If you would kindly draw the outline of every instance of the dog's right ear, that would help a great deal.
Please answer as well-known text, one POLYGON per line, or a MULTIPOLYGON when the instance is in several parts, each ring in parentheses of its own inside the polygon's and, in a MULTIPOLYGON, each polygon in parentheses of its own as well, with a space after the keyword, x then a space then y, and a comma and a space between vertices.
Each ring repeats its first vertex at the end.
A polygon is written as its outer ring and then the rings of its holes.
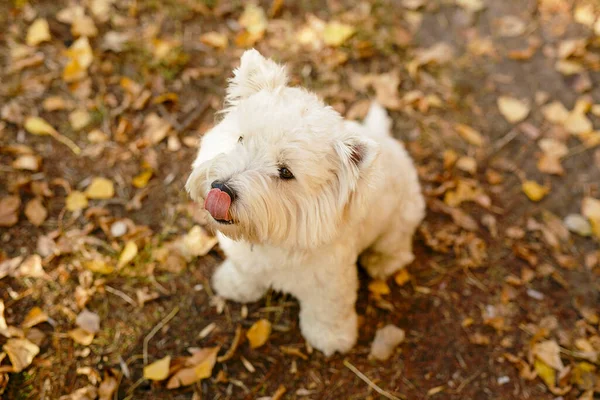
POLYGON ((251 49, 244 52, 241 58, 241 63, 239 67, 234 70, 234 77, 229 80, 229 84, 226 95, 226 101, 230 104, 235 104, 239 101, 249 96, 262 90, 272 90, 286 85, 288 81, 287 73, 284 66, 278 64, 271 60, 264 57, 255 49, 251 49))

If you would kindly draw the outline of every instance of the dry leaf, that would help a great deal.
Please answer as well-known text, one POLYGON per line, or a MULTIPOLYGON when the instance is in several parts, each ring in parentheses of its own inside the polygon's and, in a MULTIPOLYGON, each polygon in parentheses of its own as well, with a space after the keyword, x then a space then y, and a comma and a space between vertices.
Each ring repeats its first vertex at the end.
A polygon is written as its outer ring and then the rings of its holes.
POLYGON ((73 191, 66 197, 66 209, 72 212, 79 211, 85 209, 88 205, 88 200, 85 194, 81 192, 77 191, 73 191))
POLYGON ((323 32, 323 40, 326 45, 334 47, 339 47, 351 37, 355 32, 355 30, 352 26, 335 21, 330 21, 332 22, 327 23, 323 32))
POLYGON ((578 23, 586 26, 592 28, 596 20, 596 16, 594 12, 594 8, 593 4, 589 3, 590 4, 581 4, 575 7, 574 12, 574 20, 578 23))
POLYGON ((100 331, 100 318, 97 314, 86 309, 84 309, 77 315, 76 322, 77 326, 83 329, 87 332, 94 334, 100 331))
POLYGON ((402 286, 409 282, 411 277, 407 269, 403 268, 395 274, 394 279, 397 285, 402 286))
POLYGON ((104 274, 102 275, 107 275, 113 272, 115 268, 113 266, 102 260, 97 259, 95 260, 91 260, 84 263, 84 266, 89 270, 95 273, 104 274))
POLYGON ((570 231, 578 234, 582 236, 590 236, 592 233, 592 228, 590 223, 587 218, 579 214, 569 214, 564 221, 565 225, 570 231))
POLYGON ((98 30, 92 18, 86 15, 81 15, 73 21, 71 28, 71 33, 76 37, 93 37, 97 36, 98 30))
POLYGON ((213 31, 212 32, 208 32, 200 36, 200 42, 215 48, 223 50, 223 49, 227 48, 228 44, 228 39, 226 35, 222 33, 213 31))
POLYGON ((530 111, 530 106, 526 103, 520 100, 511 97, 505 96, 500 96, 497 100, 497 104, 500 111, 504 118, 511 123, 517 123, 522 121, 529 115, 530 111))
POLYGON ((112 181, 106 178, 102 177, 95 177, 85 191, 85 195, 90 199, 111 199, 114 195, 114 186, 112 181))
POLYGON ((176 242, 175 245, 183 257, 189 261, 194 257, 203 256, 207 254, 218 242, 217 238, 212 236, 208 235, 204 229, 197 225, 193 226, 189 232, 176 242))
POLYGON ((119 379, 116 379, 121 375, 113 369, 107 369, 104 373, 104 377, 98 389, 98 400, 112 400, 115 396, 115 392, 117 391, 119 384, 119 379))
POLYGON ((94 334, 87 331, 81 328, 76 328, 72 330, 71 330, 67 333, 70 338, 77 343, 84 346, 88 346, 92 343, 94 338, 94 334))
POLYGON ((240 32, 236 38, 236 44, 241 47, 251 46, 263 37, 268 25, 268 21, 263 8, 255 4, 248 2, 238 21, 241 26, 245 28, 245 32, 240 32))
POLYGON ((24 124, 24 128, 30 133, 37 135, 47 135, 58 134, 58 132, 48 123, 43 119, 39 117, 32 117, 26 117, 24 124))
POLYGON ((456 124, 455 127, 456 130, 462 138, 470 144, 480 147, 483 145, 483 138, 481 134, 476 130, 469 126, 462 124, 456 124))
POLYGON ((556 383, 556 373, 554 369, 539 359, 534 360, 534 368, 540 378, 545 382, 547 386, 551 388, 555 387, 556 383))
POLYGON ((464 8, 469 11, 473 12, 477 12, 482 10, 485 8, 485 4, 483 0, 455 0, 457 5, 464 8))
POLYGON ((38 171, 40 167, 40 158, 37 156, 29 154, 25 154, 18 157, 11 165, 13 168, 23 170, 34 171, 38 171))
POLYGON ((71 393, 72 394, 61 396, 58 400, 97 400, 98 392, 95 386, 91 385, 87 386, 76 390, 71 393))
POLYGON ((542 200, 549 192, 549 188, 540 185, 534 181, 528 180, 522 183, 522 189, 529 199, 535 202, 542 200))
POLYGON ((41 199, 36 197, 28 202, 25 207, 24 212, 27 218, 33 225, 38 226, 42 225, 46 219, 48 215, 47 211, 43 204, 41 199))
POLYGON ((48 321, 48 316, 41 308, 37 307, 33 307, 28 313, 23 321, 21 325, 22 327, 27 329, 44 322, 48 321))
POLYGON ((586 115, 582 112, 577 112, 577 110, 572 111, 564 123, 565 130, 570 133, 575 135, 580 134, 584 134, 593 131, 593 124, 586 115))
POLYGON ((565 368, 563 363, 560 357, 560 348, 556 341, 552 340, 548 340, 546 341, 534 344, 532 350, 532 354, 549 366, 556 370, 561 371, 565 368))
POLYGON ((19 196, 8 196, 0 199, 0 226, 5 227, 9 227, 15 225, 18 221, 18 213, 21 203, 19 196))
POLYGON ((17 275, 23 277, 30 277, 37 278, 44 277, 45 273, 42 264, 42 260, 41 256, 37 254, 34 254, 27 257, 19 267, 17 275))
POLYGON ((270 335, 271 331, 271 323, 265 319, 261 319, 252 325, 250 329, 247 331, 246 336, 249 341, 250 347, 253 349, 263 346, 267 341, 270 335))
POLYGON ((176 372, 169 380, 167 384, 167 389, 174 389, 183 386, 187 386, 206 378, 210 377, 217 359, 217 354, 220 348, 221 347, 215 347, 196 350, 186 361, 186 367, 176 372))
POLYGON ((372 358, 383 361, 387 360, 393 353, 396 347, 404 341, 405 337, 405 331, 393 325, 388 325, 383 328, 378 330, 372 343, 369 357, 372 358))
POLYGON ((134 259, 138 253, 138 247, 134 241, 128 241, 125 245, 123 250, 120 255, 117 267, 119 269, 130 263, 134 259))
POLYGON ((63 71, 63 80, 68 83, 78 81, 86 77, 87 75, 87 70, 92 63, 94 58, 92 50, 87 37, 81 37, 75 41, 67 51, 68 62, 63 71))
POLYGON ((584 197, 582 204, 582 215, 589 219, 594 235, 600 240, 600 200, 590 197, 584 197))
POLYGON ((39 347, 26 339, 13 339, 15 338, 7 340, 3 347, 3 351, 7 354, 13 367, 13 372, 18 373, 30 365, 34 358, 40 351, 39 347))
POLYGON ((563 124, 568 118, 570 113, 562 103, 558 101, 553 102, 548 104, 542 107, 541 111, 546 120, 550 121, 548 122, 563 124))
POLYGON ((76 132, 86 127, 91 121, 91 116, 87 110, 80 109, 74 111, 69 114, 69 121, 72 127, 76 132))
POLYGON ((144 118, 144 123, 145 129, 143 133, 143 137, 148 140, 150 144, 155 145, 162 141, 167 135, 171 129, 170 123, 164 119, 160 118, 157 114, 153 113, 144 118))
POLYGON ((40 43, 50 41, 51 37, 48 23, 46 19, 42 18, 38 18, 31 24, 28 30, 26 40, 27 45, 32 46, 36 46, 40 43))
POLYGON ((132 185, 137 188, 143 188, 147 186, 149 181, 153 175, 153 170, 151 169, 146 169, 132 179, 132 185))
POLYGON ((387 295, 391 293, 391 291, 389 287, 385 281, 381 280, 374 280, 369 283, 368 288, 370 292, 376 295, 387 295))
POLYGON ((160 381, 164 380, 168 377, 169 373, 170 363, 171 359, 170 355, 156 361, 144 367, 143 371, 143 375, 145 379, 156 381, 160 381))

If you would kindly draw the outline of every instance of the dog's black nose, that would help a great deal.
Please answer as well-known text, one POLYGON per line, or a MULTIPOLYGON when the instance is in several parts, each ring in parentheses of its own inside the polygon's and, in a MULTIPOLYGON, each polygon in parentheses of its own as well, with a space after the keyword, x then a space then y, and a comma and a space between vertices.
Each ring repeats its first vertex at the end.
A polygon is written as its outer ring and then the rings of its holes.
POLYGON ((231 199, 232 203, 236 198, 237 196, 235 191, 226 183, 219 181, 213 181, 211 184, 211 188, 215 189, 215 188, 220 190, 228 194, 231 199))

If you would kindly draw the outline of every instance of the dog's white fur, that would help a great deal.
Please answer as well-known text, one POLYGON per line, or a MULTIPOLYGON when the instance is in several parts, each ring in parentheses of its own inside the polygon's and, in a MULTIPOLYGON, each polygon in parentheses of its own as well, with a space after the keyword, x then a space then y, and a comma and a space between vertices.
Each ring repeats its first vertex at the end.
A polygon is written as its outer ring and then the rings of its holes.
POLYGON ((403 146, 390 136, 390 120, 382 107, 374 102, 363 124, 343 120, 337 112, 326 106, 314 95, 302 89, 289 87, 285 68, 265 58, 255 49, 244 53, 227 90, 226 107, 221 121, 203 137, 199 153, 186 186, 192 198, 202 204, 214 180, 225 181, 238 193, 230 208, 233 224, 220 223, 209 217, 210 223, 218 232, 219 243, 227 258, 214 274, 212 282, 217 293, 225 298, 240 302, 256 302, 270 288, 294 295, 301 303, 300 324, 303 335, 312 346, 329 355, 336 351, 346 352, 355 344, 357 337, 357 316, 355 309, 358 285, 356 262, 360 254, 360 263, 373 278, 386 278, 412 261, 412 235, 426 212, 415 167, 403 146), (281 180, 278 170, 285 165, 296 177, 291 180, 281 180))

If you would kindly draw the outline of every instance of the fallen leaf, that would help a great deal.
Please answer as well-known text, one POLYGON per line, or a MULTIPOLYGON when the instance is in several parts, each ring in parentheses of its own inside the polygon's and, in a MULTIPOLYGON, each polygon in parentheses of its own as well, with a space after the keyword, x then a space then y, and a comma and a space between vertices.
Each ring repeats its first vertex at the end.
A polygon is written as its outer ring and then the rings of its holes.
POLYGON ((37 254, 34 254, 27 257, 21 264, 18 269, 17 275, 23 277, 30 277, 37 278, 44 277, 45 273, 42 264, 42 260, 41 256, 37 254))
POLYGON ((76 328, 72 330, 71 330, 67 333, 70 338, 77 343, 84 346, 88 346, 92 343, 94 338, 94 334, 87 331, 81 328, 76 328))
POLYGON ((389 287, 385 281, 383 280, 374 280, 369 283, 368 288, 370 292, 376 295, 387 295, 391 293, 391 291, 389 287))
POLYGON ((352 26, 335 21, 330 21, 332 22, 327 23, 323 32, 323 40, 326 45, 334 47, 339 47, 351 37, 355 32, 355 30, 352 26))
POLYGON ((102 260, 97 259, 95 260, 91 260, 84 263, 84 266, 89 270, 95 273, 98 273, 103 275, 107 275, 113 272, 115 268, 113 266, 102 260))
POLYGON ((98 389, 98 400, 112 400, 115 396, 115 392, 117 391, 119 384, 119 380, 120 374, 112 369, 105 370, 103 379, 98 389))
POLYGON ((525 22, 521 19, 513 15, 510 15, 502 17, 498 20, 498 30, 499 36, 506 37, 514 37, 522 35, 526 31, 526 26, 525 22))
POLYGON ((143 188, 147 186, 149 181, 153 175, 153 170, 151 169, 145 169, 139 174, 135 176, 132 180, 132 185, 137 188, 143 188))
POLYGON ((394 280, 398 286, 403 286, 408 282, 409 282, 411 277, 407 269, 403 268, 395 274, 394 279, 394 280))
POLYGON ((149 143, 153 145, 157 144, 163 140, 167 135, 171 129, 170 123, 164 119, 160 118, 157 114, 153 113, 144 118, 144 123, 145 129, 142 134, 145 139, 149 141, 149 143))
POLYGON ((456 130, 462 138, 470 144, 480 147, 483 145, 483 139, 482 135, 478 131, 467 125, 461 124, 456 124, 455 127, 456 130))
POLYGON ((568 118, 570 113, 562 103, 558 101, 553 102, 548 104, 542 107, 541 111, 545 119, 553 123, 563 124, 568 118))
POLYGON ((530 106, 526 103, 520 100, 507 96, 500 96, 497 100, 497 104, 500 111, 504 118, 511 123, 517 123, 522 121, 529 115, 530 111, 530 106))
POLYGON ((68 62, 63 71, 63 80, 68 83, 79 81, 87 76, 87 71, 93 62, 93 52, 87 37, 81 37, 75 41, 67 51, 68 62))
POLYGON ((13 367, 13 372, 17 373, 20 372, 30 365, 34 358, 40 351, 39 347, 26 339, 16 339, 12 338, 7 340, 3 347, 3 351, 7 354, 13 367))
POLYGON ((32 46, 36 46, 43 42, 50 41, 51 37, 48 23, 46 19, 42 18, 38 18, 31 24, 29 28, 27 33, 26 40, 27 45, 32 46))
POLYGON ((560 357, 560 348, 556 341, 552 340, 547 340, 533 345, 532 352, 534 356, 541 360, 546 364, 556 370, 561 371, 565 368, 563 363, 560 357))
POLYGON ((100 318, 97 314, 86 309, 83 309, 78 315, 76 319, 76 325, 87 332, 94 334, 100 331, 100 318))
POLYGON ((589 4, 581 4, 575 7, 574 12, 574 20, 578 23, 586 26, 592 28, 597 19, 594 11, 594 7, 591 3, 589 4))
POLYGON ((86 127, 91 121, 91 117, 88 111, 81 109, 73 111, 69 115, 69 121, 72 127, 76 132, 86 127))
POLYGON ((542 186, 534 181, 528 180, 522 183, 522 189, 529 199, 535 202, 542 200, 549 192, 549 188, 542 186))
POLYGON ((29 154, 25 154, 18 157, 11 165, 13 168, 22 170, 33 171, 38 171, 40 167, 40 158, 37 156, 29 154))
POLYGON ((85 194, 81 192, 77 191, 73 191, 66 197, 66 209, 72 212, 79 211, 85 209, 88 205, 88 200, 85 194))
POLYGON ((243 12, 238 21, 241 26, 245 28, 245 32, 240 32, 236 38, 236 44, 241 47, 252 46, 263 37, 268 25, 267 17, 262 7, 252 3, 247 3, 243 12))
POLYGON ((206 255, 218 242, 217 238, 209 235, 207 233, 202 227, 195 225, 188 233, 175 243, 175 246, 179 251, 183 257, 189 261, 194 257, 200 257, 206 255))
POLYGON ((48 123, 43 119, 39 117, 32 117, 34 116, 25 118, 24 127, 29 133, 36 135, 47 135, 58 134, 58 132, 48 123))
POLYGON ((92 18, 86 15, 81 15, 73 21, 71 28, 71 32, 74 37, 94 37, 98 35, 98 30, 92 18))
POLYGON ((581 236, 590 236, 592 233, 592 228, 590 222, 583 216, 579 214, 570 214, 565 218, 564 222, 569 231, 579 234, 581 236))
POLYGON ((212 32, 208 32, 200 36, 200 42, 209 46, 222 50, 228 47, 228 39, 226 35, 222 33, 213 31, 212 32))
POLYGON ((48 215, 48 213, 42 202, 40 198, 36 197, 28 202, 25 207, 24 212, 27 218, 33 225, 38 226, 42 225, 46 219, 48 215))
POLYGON ((59 398, 59 400, 96 400, 98 395, 98 391, 96 387, 92 385, 88 385, 88 386, 78 389, 67 395, 64 395, 59 398))
POLYGON ((44 322, 48 321, 49 317, 41 308, 37 307, 33 307, 28 313, 25 317, 21 325, 22 327, 27 329, 44 322))
POLYGON ((455 0, 457 5, 464 8, 465 9, 472 12, 477 12, 482 10, 486 7, 484 1, 482 0, 455 0))
POLYGON ((143 375, 145 379, 156 381, 160 381, 164 380, 168 377, 171 358, 170 356, 167 356, 150 364, 144 367, 143 371, 143 375))
POLYGON ((0 199, 0 226, 5 227, 9 227, 15 225, 18 221, 18 213, 21 203, 19 196, 8 196, 0 199))
POLYGON ((378 330, 372 343, 369 357, 382 361, 387 360, 393 353, 396 347, 404 341, 405 337, 405 331, 393 325, 388 325, 383 328, 378 330))
POLYGON ((534 362, 534 368, 538 375, 545 383, 549 388, 555 387, 556 383, 556 371, 551 367, 538 358, 536 358, 534 362))
POLYGON ((250 347, 253 349, 263 346, 267 341, 270 335, 271 331, 271 323, 265 319, 261 319, 252 325, 250 329, 247 331, 246 336, 249 341, 250 347))
POLYGON ((114 195, 114 186, 112 181, 106 178, 102 177, 95 177, 87 188, 85 192, 86 197, 90 199, 111 199, 114 195))
POLYGON ((594 235, 600 240, 600 200, 590 197, 584 197, 582 204, 582 215, 589 219, 594 235))
POLYGON ((167 383, 167 389, 174 389, 183 386, 187 386, 199 381, 210 377, 217 359, 217 354, 220 348, 221 347, 215 347, 196 350, 186 361, 184 365, 188 366, 178 371, 171 377, 167 383))
POLYGON ((578 74, 584 72, 584 67, 578 62, 570 60, 558 60, 555 64, 555 69, 562 74, 566 76, 570 76, 578 74))
POLYGON ((138 247, 134 241, 128 241, 125 245, 122 251, 118 261, 117 268, 119 269, 130 263, 134 259, 138 253, 138 247))
POLYGON ((578 112, 575 110, 570 113, 564 124, 565 129, 570 133, 575 135, 587 133, 593 131, 593 125, 589 118, 582 112, 578 112))

